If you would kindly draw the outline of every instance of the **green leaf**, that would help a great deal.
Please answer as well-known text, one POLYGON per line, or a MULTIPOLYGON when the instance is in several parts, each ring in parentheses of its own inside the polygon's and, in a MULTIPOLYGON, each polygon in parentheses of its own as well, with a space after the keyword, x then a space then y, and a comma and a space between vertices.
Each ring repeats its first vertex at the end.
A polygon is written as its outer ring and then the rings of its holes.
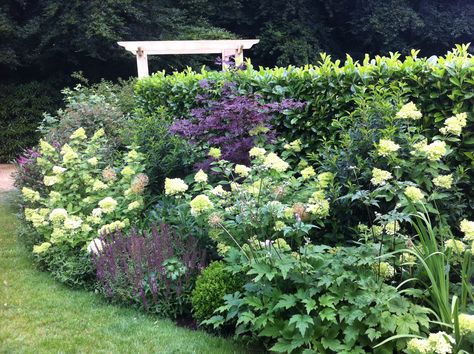
POLYGON ((380 338, 382 334, 378 331, 373 328, 370 328, 366 330, 365 335, 366 333, 368 337, 371 341, 375 341, 373 340, 376 339, 380 338))
POLYGON ((295 324, 296 328, 300 331, 301 335, 304 337, 305 334, 310 325, 313 325, 314 323, 313 319, 309 316, 307 315, 295 314, 297 315, 293 315, 290 319, 289 324, 295 324))
POLYGON ((274 307, 274 309, 279 309, 281 308, 290 309, 290 308, 295 306, 296 305, 296 301, 297 299, 295 295, 287 294, 283 294, 278 302, 274 307))
POLYGON ((334 304, 338 302, 336 298, 332 295, 330 294, 326 294, 322 296, 319 299, 320 304, 325 307, 329 307, 335 309, 335 308, 334 304))
POLYGON ((314 310, 316 307, 316 301, 314 299, 308 298, 310 299, 306 299, 302 300, 302 303, 305 304, 305 308, 308 315, 312 310, 314 310))

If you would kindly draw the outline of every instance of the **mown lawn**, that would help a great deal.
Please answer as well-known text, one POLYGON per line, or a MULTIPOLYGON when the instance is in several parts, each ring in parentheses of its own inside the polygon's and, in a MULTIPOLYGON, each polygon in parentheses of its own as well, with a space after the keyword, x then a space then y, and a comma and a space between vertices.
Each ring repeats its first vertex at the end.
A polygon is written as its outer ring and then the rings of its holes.
POLYGON ((48 275, 35 269, 28 254, 16 240, 14 210, 9 200, 12 194, 0 193, 0 353, 181 353, 203 353, 207 354, 242 353, 247 352, 232 341, 211 336, 203 332, 192 331, 177 327, 173 322, 159 319, 130 309, 119 307, 109 304, 98 295, 90 292, 71 290, 54 281, 48 275))

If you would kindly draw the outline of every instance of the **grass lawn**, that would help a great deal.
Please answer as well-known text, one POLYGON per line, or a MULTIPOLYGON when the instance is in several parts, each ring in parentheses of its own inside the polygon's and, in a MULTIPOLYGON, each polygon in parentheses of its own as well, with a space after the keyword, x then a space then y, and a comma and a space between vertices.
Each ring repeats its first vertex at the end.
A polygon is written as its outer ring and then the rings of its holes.
POLYGON ((16 240, 14 209, 8 201, 10 194, 0 192, 0 353, 203 353, 207 354, 242 353, 247 352, 232 341, 211 336, 203 332, 192 331, 177 327, 172 321, 164 320, 129 309, 111 305, 94 293, 69 289, 56 282, 46 274, 36 270, 27 253, 16 240))

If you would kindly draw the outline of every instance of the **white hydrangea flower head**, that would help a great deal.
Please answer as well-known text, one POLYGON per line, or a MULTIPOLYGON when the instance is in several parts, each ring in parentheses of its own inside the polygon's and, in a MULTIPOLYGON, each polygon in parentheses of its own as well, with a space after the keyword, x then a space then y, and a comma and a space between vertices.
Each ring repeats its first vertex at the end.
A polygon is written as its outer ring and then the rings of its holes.
POLYGON ((202 213, 208 210, 209 210, 213 209, 214 205, 206 195, 200 194, 190 201, 191 213, 194 216, 200 215, 202 213))
POLYGON ((52 170, 55 175, 60 175, 64 173, 67 169, 60 166, 53 166, 52 170))
POLYGON ((433 182, 434 185, 440 188, 449 189, 452 187, 453 182, 453 178, 452 174, 448 174, 450 175, 440 175, 434 178, 432 182, 433 182))
POLYGON ((52 210, 49 216, 49 218, 52 222, 56 222, 63 221, 68 217, 68 213, 65 209, 61 208, 57 208, 52 210))
POLYGON ((416 105, 412 102, 408 102, 407 104, 403 105, 399 111, 396 115, 396 118, 403 119, 405 119, 418 120, 422 118, 422 113, 417 109, 416 105))
POLYGON ((234 169, 234 172, 241 177, 247 177, 249 174, 251 170, 252 169, 244 165, 238 164, 237 164, 234 169))
POLYGON ((421 201, 424 197, 424 195, 422 191, 418 188, 414 186, 409 186, 405 189, 404 193, 406 197, 414 203, 421 201))
POLYGON ((58 183, 59 180, 57 176, 44 176, 43 181, 46 186, 52 186, 57 183, 58 183))
POLYGON ((460 229, 462 233, 463 231, 464 236, 464 240, 469 241, 474 241, 474 221, 468 221, 467 219, 463 219, 460 224, 460 229))
POLYGON ((262 148, 258 147, 254 147, 250 149, 249 154, 250 157, 262 158, 265 156, 266 152, 266 150, 262 148))
POLYGON ((391 155, 400 149, 400 145, 397 144, 391 140, 387 139, 381 139, 378 144, 378 146, 377 151, 380 156, 386 157, 391 155))
POLYGON ((392 174, 390 172, 380 169, 376 168, 372 168, 372 176, 371 183, 376 186, 381 186, 385 185, 387 181, 393 178, 392 174))
POLYGON ((194 181, 198 183, 206 183, 208 180, 208 175, 201 169, 195 174, 194 179, 194 181))
POLYGON ((444 127, 440 129, 440 132, 444 135, 451 134, 456 136, 460 136, 462 132, 462 130, 467 124, 467 114, 465 113, 459 113, 461 114, 456 114, 456 115, 446 119, 444 123, 444 127))
POLYGON ((111 197, 107 197, 103 199, 98 203, 98 204, 100 208, 101 208, 103 213, 109 213, 113 212, 116 208, 118 203, 117 202, 116 200, 111 197))
POLYGON ((185 192, 189 188, 188 186, 182 179, 178 178, 166 178, 165 181, 165 194, 168 195, 177 195, 185 192))
POLYGON ((439 332, 435 333, 431 333, 428 338, 428 341, 432 350, 436 353, 439 354, 448 354, 452 353, 452 344, 456 342, 455 341, 453 337, 444 332, 439 332))
POLYGON ((81 227, 81 226, 83 222, 81 218, 76 216, 70 216, 64 220, 64 228, 68 230, 75 230, 81 227))
POLYGON ((229 194, 229 192, 223 189, 222 185, 217 185, 219 186, 214 187, 211 191, 212 194, 217 196, 222 197, 229 194))
POLYGON ((276 154, 272 152, 273 153, 268 153, 266 157, 264 158, 263 165, 268 168, 274 170, 278 172, 284 172, 289 168, 289 164, 276 155, 276 154))

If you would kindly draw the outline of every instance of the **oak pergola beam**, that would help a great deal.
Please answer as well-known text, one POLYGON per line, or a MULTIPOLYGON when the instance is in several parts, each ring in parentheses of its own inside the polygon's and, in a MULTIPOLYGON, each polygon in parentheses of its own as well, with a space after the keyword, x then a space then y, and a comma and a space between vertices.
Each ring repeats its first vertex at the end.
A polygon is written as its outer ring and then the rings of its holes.
POLYGON ((226 66, 225 63, 231 56, 235 56, 236 65, 243 63, 243 50, 251 48, 255 44, 260 41, 257 39, 249 39, 245 40, 189 40, 167 41, 122 41, 117 43, 128 51, 136 55, 138 74, 138 78, 149 76, 148 63, 148 55, 194 54, 221 54, 222 58, 222 65, 224 70, 226 66))

